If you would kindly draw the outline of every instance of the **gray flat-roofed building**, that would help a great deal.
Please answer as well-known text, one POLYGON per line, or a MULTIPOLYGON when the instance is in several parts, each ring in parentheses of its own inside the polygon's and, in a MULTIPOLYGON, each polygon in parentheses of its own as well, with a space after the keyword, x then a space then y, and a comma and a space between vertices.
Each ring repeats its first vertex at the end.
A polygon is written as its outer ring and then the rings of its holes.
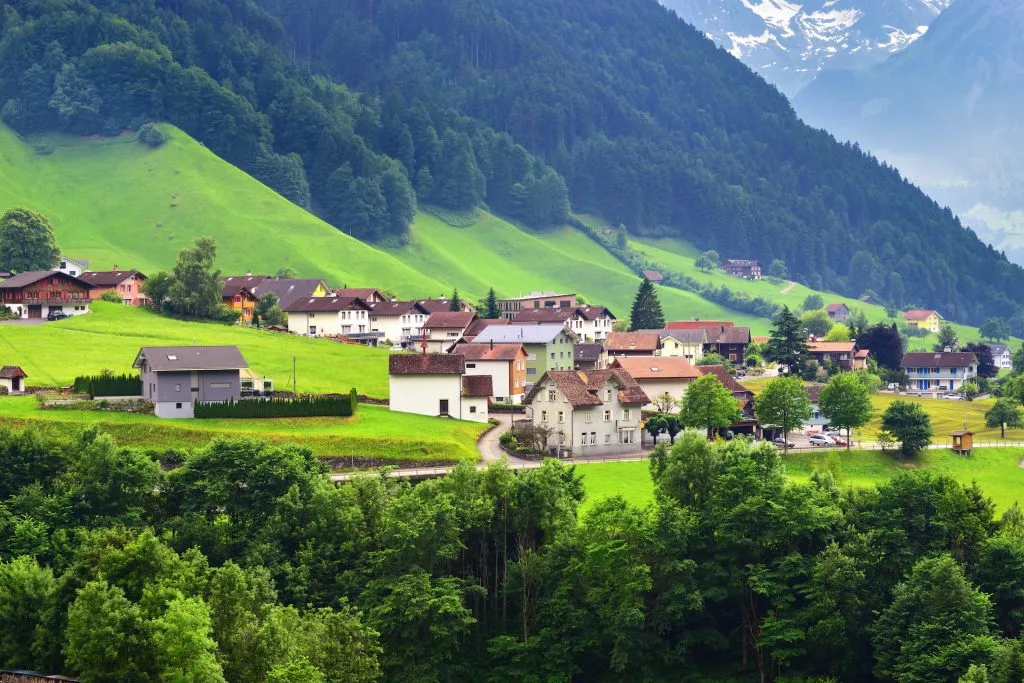
POLYGON ((240 376, 241 370, 249 367, 237 346, 169 346, 165 347, 142 347, 132 365, 140 371, 143 396, 154 404, 154 412, 160 418, 194 418, 194 402, 214 403, 240 399, 240 376))

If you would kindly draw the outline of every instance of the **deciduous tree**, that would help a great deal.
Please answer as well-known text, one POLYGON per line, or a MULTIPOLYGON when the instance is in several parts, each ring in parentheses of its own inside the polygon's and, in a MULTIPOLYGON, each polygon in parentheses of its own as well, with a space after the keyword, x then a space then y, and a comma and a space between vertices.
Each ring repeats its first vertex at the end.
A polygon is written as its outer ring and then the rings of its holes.
POLYGON ((16 207, 7 210, 0 219, 0 266, 15 273, 40 270, 49 270, 55 266, 60 254, 51 224, 45 216, 25 208, 16 207))
POLYGON ((201 318, 218 318, 222 309, 220 271, 213 268, 216 257, 216 246, 214 240, 207 237, 196 239, 193 244, 179 252, 167 295, 172 310, 180 315, 201 318))
POLYGON ((929 415, 919 403, 902 400, 896 400, 891 403, 882 415, 882 429, 889 433, 897 440, 901 442, 901 452, 906 457, 911 457, 930 444, 933 431, 929 415))
POLYGON ((784 450, 788 454, 788 433, 804 424, 811 416, 811 402, 800 378, 796 377, 780 377, 769 382, 762 393, 755 400, 755 410, 760 424, 769 425, 782 430, 785 443, 784 450))
POLYGON ((680 418, 686 426, 705 429, 709 441, 717 429, 725 429, 741 419, 742 413, 738 402, 729 390, 712 373, 701 377, 689 385, 681 403, 680 418))
POLYGON ((821 309, 824 305, 822 297, 817 293, 806 296, 802 304, 802 309, 805 311, 811 311, 821 309))
POLYGON ((1018 429, 1024 427, 1024 418, 1022 418, 1021 406, 1019 402, 1009 398, 999 398, 993 406, 985 414, 986 422, 986 426, 991 427, 1000 427, 1001 431, 1001 438, 1005 439, 1006 435, 1006 428, 1018 429))
POLYGON ((817 337, 823 337, 830 331, 834 324, 832 320, 824 310, 813 310, 805 313, 801 318, 801 323, 807 334, 817 337))
MULTIPOLYGON (((872 409, 869 391, 854 373, 842 373, 831 378, 827 385, 822 389, 819 400, 819 404, 822 414, 828 418, 831 426, 847 430, 848 436, 852 436, 851 429, 862 427, 870 420, 872 409)), ((847 439, 847 447, 849 451, 851 439, 847 439)))
POLYGON ((695 261, 695 267, 703 272, 708 272, 713 270, 718 267, 721 262, 720 254, 714 250, 707 250, 700 254, 700 255, 695 261))

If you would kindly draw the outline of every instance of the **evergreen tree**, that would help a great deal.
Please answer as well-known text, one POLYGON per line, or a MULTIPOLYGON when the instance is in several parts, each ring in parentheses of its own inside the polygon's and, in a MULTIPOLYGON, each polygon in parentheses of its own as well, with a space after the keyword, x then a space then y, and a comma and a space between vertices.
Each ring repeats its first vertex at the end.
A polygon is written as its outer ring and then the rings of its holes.
POLYGON ((485 303, 485 313, 483 317, 489 319, 497 319, 501 317, 497 299, 494 288, 492 286, 489 290, 485 303))
POLYGON ((664 329, 665 321, 664 316, 658 296, 653 284, 645 277, 639 287, 632 306, 630 321, 630 327, 632 331, 643 329, 664 329))
POLYGON ((457 312, 461 311, 462 307, 462 301, 457 288, 455 288, 449 301, 449 310, 453 312, 457 312))
POLYGON ((940 329, 937 340, 933 346, 934 352, 942 352, 946 350, 955 351, 959 343, 957 335, 954 329, 949 324, 944 324, 940 329))
POLYGON ((485 179, 478 166, 469 137, 450 129, 445 133, 441 146, 441 153, 434 179, 434 191, 435 201, 442 206, 459 211, 468 211, 481 203, 485 193, 485 179))
POLYGON ((773 322, 769 339, 766 345, 764 355, 766 359, 786 367, 790 373, 797 372, 802 368, 809 357, 809 350, 806 340, 806 334, 800 319, 791 312, 788 306, 784 306, 773 322))

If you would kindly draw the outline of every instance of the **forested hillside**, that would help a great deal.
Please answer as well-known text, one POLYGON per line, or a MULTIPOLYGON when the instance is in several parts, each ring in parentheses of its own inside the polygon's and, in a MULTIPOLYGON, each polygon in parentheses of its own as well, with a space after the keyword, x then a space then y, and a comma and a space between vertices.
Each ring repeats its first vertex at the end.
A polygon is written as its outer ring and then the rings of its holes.
POLYGON ((220 155, 349 234, 376 242, 404 242, 418 201, 458 210, 480 205, 532 225, 560 223, 571 208, 594 212, 639 234, 676 235, 729 256, 785 260, 794 279, 855 296, 870 288, 891 303, 939 308, 947 318, 976 322, 993 315, 1010 318, 1019 307, 1007 294, 1024 290, 1024 272, 961 228, 957 220, 907 183, 892 169, 799 123, 784 97, 654 1, 570 0, 383 0, 379 2, 296 0, 166 2, 18 0, 6 3, 0 26, 0 102, 3 120, 23 133, 55 129, 81 134, 112 134, 160 118, 176 124, 220 155))

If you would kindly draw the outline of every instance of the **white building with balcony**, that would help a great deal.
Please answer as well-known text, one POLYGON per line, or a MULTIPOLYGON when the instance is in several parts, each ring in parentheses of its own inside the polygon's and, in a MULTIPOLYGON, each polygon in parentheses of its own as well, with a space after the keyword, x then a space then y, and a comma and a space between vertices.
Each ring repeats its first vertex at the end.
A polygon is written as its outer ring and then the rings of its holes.
POLYGON ((925 393, 958 392, 965 382, 977 379, 978 361, 974 353, 963 352, 912 352, 904 355, 900 367, 908 374, 910 391, 925 393))

